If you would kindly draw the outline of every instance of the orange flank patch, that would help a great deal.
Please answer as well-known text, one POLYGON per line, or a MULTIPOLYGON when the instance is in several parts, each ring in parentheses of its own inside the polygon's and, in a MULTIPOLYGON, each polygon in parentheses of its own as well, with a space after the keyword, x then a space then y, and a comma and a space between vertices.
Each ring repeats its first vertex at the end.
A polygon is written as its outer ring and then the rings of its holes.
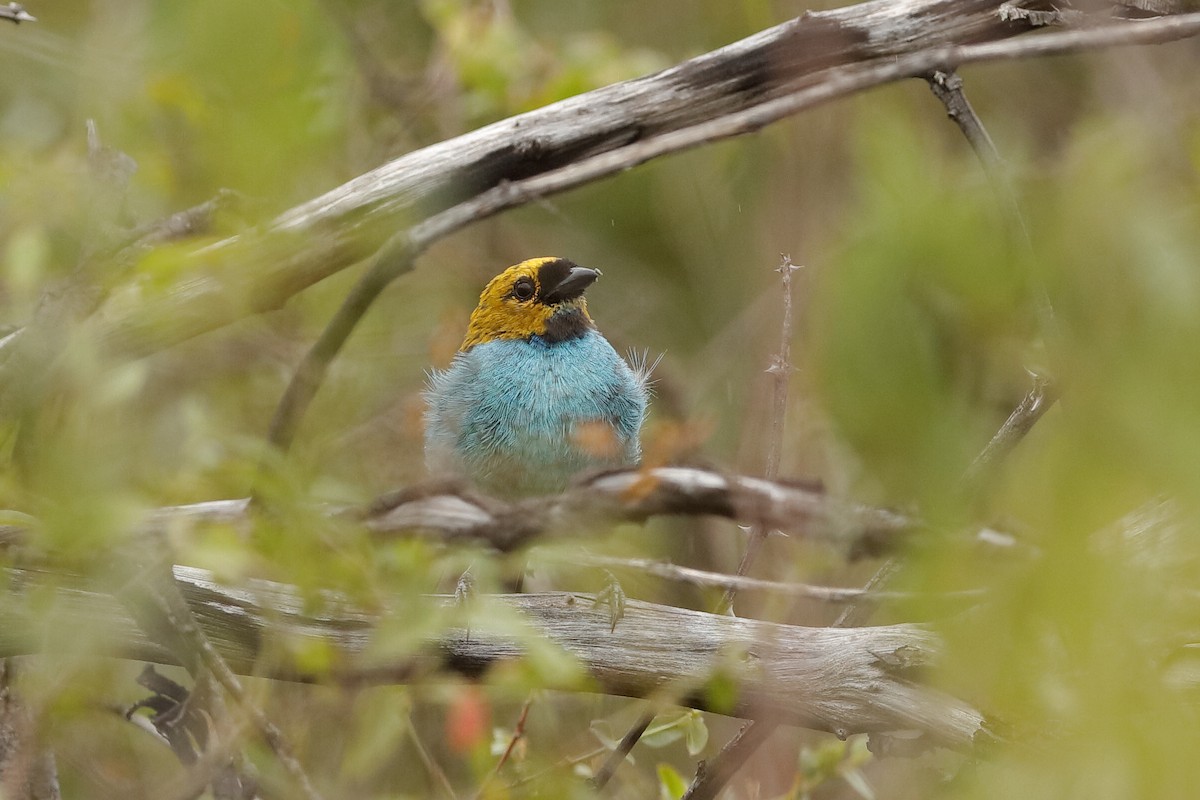
POLYGON ((573 432, 573 442, 580 450, 597 459, 607 459, 616 457, 621 451, 621 444, 611 425, 599 420, 593 420, 577 424, 573 432))
POLYGON ((701 421, 679 422, 666 421, 655 424, 643 439, 643 451, 640 477, 625 491, 625 499, 629 502, 635 502, 644 498, 654 491, 658 482, 650 470, 675 462, 698 450, 700 446, 710 435, 713 427, 711 422, 701 421))

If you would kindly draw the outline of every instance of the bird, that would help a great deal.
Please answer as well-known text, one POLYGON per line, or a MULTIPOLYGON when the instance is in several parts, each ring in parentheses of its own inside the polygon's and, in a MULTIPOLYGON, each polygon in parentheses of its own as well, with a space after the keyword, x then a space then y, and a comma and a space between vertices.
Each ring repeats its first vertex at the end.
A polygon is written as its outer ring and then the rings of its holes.
POLYGON ((446 370, 432 370, 427 381, 424 442, 427 467, 432 474, 460 476, 488 495, 510 499, 561 492, 581 471, 637 465, 641 456, 640 435, 650 396, 650 378, 643 359, 630 366, 599 331, 588 311, 584 293, 602 273, 560 257, 539 257, 510 266, 487 283, 472 314, 463 343, 446 370))

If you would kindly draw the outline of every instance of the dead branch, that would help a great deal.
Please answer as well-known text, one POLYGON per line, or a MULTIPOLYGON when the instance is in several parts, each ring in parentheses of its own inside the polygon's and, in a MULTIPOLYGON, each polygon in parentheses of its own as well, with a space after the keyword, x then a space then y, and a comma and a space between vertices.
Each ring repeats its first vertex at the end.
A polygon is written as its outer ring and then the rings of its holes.
MULTIPOLYGON (((623 621, 613 631, 609 615, 586 594, 554 593, 476 597, 481 607, 492 604, 520 613, 534 636, 557 645, 584 666, 590 680, 561 677, 549 679, 547 689, 590 690, 631 697, 655 697, 666 691, 695 708, 752 716, 767 708, 785 722, 846 735, 861 732, 916 730, 942 746, 965 748, 988 736, 983 715, 963 702, 919 682, 922 670, 937 658, 939 643, 931 632, 916 624, 847 629, 807 628, 718 615, 630 600, 623 621), (740 690, 732 708, 714 708, 704 687, 717 673, 733 678, 740 690)), ((291 586, 255 580, 243 588, 224 587, 203 570, 177 566, 173 569, 180 591, 215 652, 237 673, 285 680, 334 681, 361 684, 402 683, 448 670, 484 680, 491 666, 521 657, 525 646, 511 634, 490 633, 483 618, 469 632, 451 627, 415 655, 388 655, 372 649, 372 632, 383 617, 326 594, 319 607, 291 586), (333 672, 312 675, 278 658, 278 641, 295 646, 318 641, 332 652, 333 672)), ((108 630, 105 655, 174 664, 174 656, 140 629, 121 602, 67 576, 11 569, 3 574, 10 593, 0 608, 0 657, 37 652, 45 645, 37 613, 25 610, 23 600, 36 593, 42 603, 51 592, 58 608, 70 618, 108 630)), ((454 604, 452 595, 429 597, 430 611, 454 604)))
MULTIPOLYGON (((766 479, 775 480, 778 476, 786 418, 787 402, 791 373, 793 369, 790 356, 791 341, 793 333, 793 314, 792 281, 794 272, 802 267, 794 265, 789 255, 783 255, 777 271, 781 276, 783 313, 782 317, 779 348, 767 370, 772 376, 772 401, 771 422, 764 473, 766 479)), ((759 526, 755 526, 750 529, 745 549, 736 571, 738 577, 746 576, 771 531, 759 526)), ((739 587, 734 583, 727 587, 718 609, 733 614, 736 595, 739 587)))
POLYGON ((446 228, 446 233, 483 216, 629 168, 657 156, 755 130, 786 115, 870 87, 962 63, 1076 51, 1091 47, 1179 38, 1200 29, 1200 20, 1186 16, 1164 21, 1121 23, 1120 30, 1072 31, 1039 37, 1035 48, 1005 50, 991 45, 945 46, 1005 37, 1030 29, 1029 23, 1001 21, 994 2, 948 4, 935 0, 906 0, 902 2, 870 3, 806 15, 654 75, 605 87, 405 155, 280 216, 264 229, 227 240, 197 252, 187 280, 153 307, 123 315, 106 326, 105 340, 125 353, 143 354, 217 328, 246 315, 279 306, 291 295, 365 257, 397 230, 424 218, 499 190, 502 197, 461 209, 466 219, 446 228), (607 154, 584 170, 542 185, 525 182, 607 154), (523 191, 499 204, 509 184, 521 182, 523 191), (722 124, 699 132, 697 127, 714 121, 722 124))
MULTIPOLYGON (((833 497, 817 486, 727 474, 695 467, 663 467, 614 471, 587 478, 562 494, 508 503, 480 495, 459 484, 433 480, 383 496, 365 510, 327 509, 325 513, 356 517, 379 536, 422 534, 446 541, 478 540, 506 552, 551 535, 583 535, 605 521, 642 522, 661 515, 712 515, 841 544, 854 552, 879 551, 920 522, 896 511, 872 507, 833 497)), ((249 501, 245 498, 160 508, 144 524, 151 533, 179 521, 233 524, 249 521, 249 501)), ((17 538, 12 529, 0 529, 0 542, 17 538)))
POLYGON ((965 590, 934 595, 894 590, 880 590, 873 587, 831 587, 791 581, 775 581, 713 572, 671 563, 642 558, 629 558, 605 556, 591 553, 573 554, 572 563, 612 569, 627 569, 674 581, 712 588, 766 592, 776 596, 791 597, 831 604, 857 603, 867 600, 874 602, 929 598, 960 601, 978 600, 985 595, 984 590, 965 590))
POLYGON ((969 467, 966 477, 967 483, 976 483, 983 477, 1014 447, 1057 400, 1058 390, 1052 380, 1034 373, 1032 387, 1012 412, 985 448, 969 467))

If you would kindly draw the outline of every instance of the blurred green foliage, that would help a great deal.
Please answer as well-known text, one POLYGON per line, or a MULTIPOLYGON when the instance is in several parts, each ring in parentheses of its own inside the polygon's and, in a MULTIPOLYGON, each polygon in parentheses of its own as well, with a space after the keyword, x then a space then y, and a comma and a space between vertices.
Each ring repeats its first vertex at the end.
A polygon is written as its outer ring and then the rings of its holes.
MULTIPOLYGON (((896 585, 922 591, 986 587, 988 602, 947 618, 943 605, 916 601, 880 608, 876 621, 931 619, 948 639, 947 669, 935 679, 989 711, 1012 741, 978 761, 869 759, 860 746, 788 730, 747 769, 768 796, 1029 798, 1190 797, 1200 781, 1196 647, 1200 577, 1200 114, 1195 43, 965 70, 967 89, 1008 162, 1030 230, 1032 257, 966 144, 922 85, 897 85, 806 113, 753 136, 676 156, 474 226, 440 244, 379 300, 336 363, 271 494, 281 512, 249 532, 223 527, 171 531, 178 558, 233 582, 257 576, 295 584, 315 612, 333 589, 387 618, 372 640, 371 658, 408 654, 459 618, 427 600, 470 566, 482 592, 493 591, 527 559, 408 541, 376 543, 354 525, 328 521, 309 501, 358 502, 422 477, 420 417, 424 371, 452 354, 481 285, 507 263, 553 253, 605 270, 589 296, 596 321, 618 347, 664 352, 646 452, 760 472, 770 431, 767 367, 779 336, 779 254, 801 265, 782 475, 818 477, 835 492, 921 512, 935 530, 912 545, 896 585), (960 477, 1030 384, 1029 369, 1056 377, 1064 397, 977 494, 963 492, 960 477), (1023 555, 971 547, 965 534, 988 525, 1019 536, 1023 555)), ((25 364, 6 364, 0 395, 0 507, 38 518, 33 549, 103 585, 124 576, 119 548, 149 508, 246 494, 258 473, 265 427, 289 375, 357 275, 339 273, 276 309, 134 362, 107 356, 88 315, 154 303, 190 249, 254 225, 397 155, 578 92, 655 70, 793 16, 798 9, 761 0, 731 3, 436 0, 404 5, 367 0, 186 4, 136 0, 122 4, 26 2, 40 22, 0 30, 0 325, 37 324, 25 364), (160 247, 132 263, 102 257, 132 229, 211 198, 222 188, 242 195, 203 237, 160 247), (93 118, 106 152, 89 158, 84 123, 93 118)), ((485 782, 532 686, 588 686, 575 660, 533 636, 515 616, 481 607, 470 625, 528 641, 532 657, 497 674, 493 692, 431 679, 406 688, 339 689, 250 682, 330 796, 427 797, 439 790, 422 751, 464 796, 485 782)), ((38 622, 44 651, 22 682, 46 740, 58 749, 66 794, 101 798, 157 796, 179 776, 170 752, 99 705, 136 700, 135 665, 99 659, 108 630, 101 621, 66 618, 49 592, 28 597, 17 611, 38 622)), ((640 711, 615 697, 538 692, 520 743, 489 796, 590 797, 583 783, 640 711)), ((620 796, 679 796, 679 784, 737 728, 730 719, 686 713, 665 718, 617 779, 620 796)), ((594 547, 731 571, 740 553, 730 526, 711 524, 598 531, 594 547)), ((768 577, 859 584, 875 569, 814 545, 772 540, 756 571, 768 577)), ((308 640, 276 636, 268 657, 309 670, 336 669, 336 654, 308 640)), ((744 597, 740 611, 803 624, 830 624, 837 610, 744 597)), ((715 596, 623 574, 629 596, 712 608, 715 596)), ((255 746, 248 752, 281 795, 289 784, 272 757, 255 746)), ((730 703, 737 689, 718 673, 705 691, 730 703)), ((600 578, 555 572, 570 588, 598 589, 600 578)))

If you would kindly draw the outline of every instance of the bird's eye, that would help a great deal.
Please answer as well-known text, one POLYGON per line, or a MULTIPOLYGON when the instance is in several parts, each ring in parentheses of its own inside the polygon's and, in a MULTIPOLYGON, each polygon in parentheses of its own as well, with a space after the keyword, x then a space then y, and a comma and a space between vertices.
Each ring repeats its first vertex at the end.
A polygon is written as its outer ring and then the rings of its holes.
POLYGON ((513 296, 520 301, 526 301, 533 297, 535 293, 535 285, 531 278, 523 277, 516 282, 513 288, 513 296))

